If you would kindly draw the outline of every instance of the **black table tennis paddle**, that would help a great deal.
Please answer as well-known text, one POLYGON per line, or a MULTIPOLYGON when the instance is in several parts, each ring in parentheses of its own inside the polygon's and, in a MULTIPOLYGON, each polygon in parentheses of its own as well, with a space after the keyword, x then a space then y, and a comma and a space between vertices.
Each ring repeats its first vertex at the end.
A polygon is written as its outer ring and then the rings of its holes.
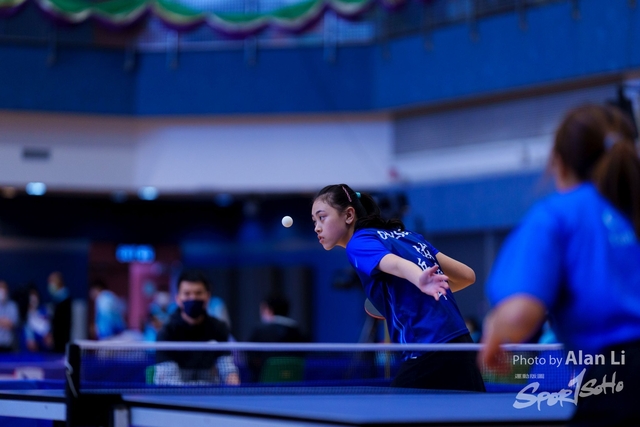
POLYGON ((365 312, 370 316, 376 319, 383 320, 385 320, 384 316, 380 313, 380 312, 373 304, 369 299, 366 299, 364 306, 365 312))

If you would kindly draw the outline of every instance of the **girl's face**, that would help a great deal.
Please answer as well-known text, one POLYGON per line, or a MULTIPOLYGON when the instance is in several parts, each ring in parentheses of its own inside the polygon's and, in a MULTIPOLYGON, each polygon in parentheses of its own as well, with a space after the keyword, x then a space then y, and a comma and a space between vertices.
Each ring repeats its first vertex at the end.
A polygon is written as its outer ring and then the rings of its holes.
POLYGON ((313 203, 312 212, 312 218, 314 225, 314 230, 318 236, 320 243, 325 250, 329 250, 336 246, 345 247, 353 234, 353 227, 355 223, 353 208, 349 207, 345 211, 341 213, 329 204, 319 198, 313 203))

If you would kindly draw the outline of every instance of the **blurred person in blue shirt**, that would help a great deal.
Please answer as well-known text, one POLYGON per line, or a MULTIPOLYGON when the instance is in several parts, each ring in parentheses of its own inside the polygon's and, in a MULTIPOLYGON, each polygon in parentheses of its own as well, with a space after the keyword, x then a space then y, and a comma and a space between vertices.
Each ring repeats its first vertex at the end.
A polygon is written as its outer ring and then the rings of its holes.
POLYGON ((6 281, 0 279, 0 352, 10 352, 15 350, 16 341, 15 340, 15 330, 19 323, 19 313, 17 305, 14 301, 10 299, 9 287, 6 281))
POLYGON ((94 301, 95 307, 94 336, 99 340, 111 338, 120 334, 126 330, 126 324, 124 318, 124 304, 118 296, 107 288, 106 284, 100 280, 95 280, 90 287, 90 298, 94 301))
POLYGON ((556 132, 551 161, 557 191, 534 206, 504 243, 487 282, 487 295, 494 308, 486 318, 483 339, 485 345, 479 359, 481 364, 496 365, 502 353, 501 344, 526 341, 542 325, 547 315, 557 337, 567 348, 566 364, 578 364, 571 354, 585 354, 595 358, 603 354, 609 362, 591 364, 574 378, 577 409, 572 425, 640 425, 638 402, 640 385, 640 166, 634 125, 622 111, 612 106, 586 105, 568 111, 556 132), (616 388, 608 387, 616 381, 616 388))
POLYGON ((47 338, 51 330, 51 322, 46 309, 41 303, 40 293, 34 284, 27 285, 26 302, 26 310, 24 313, 23 338, 23 348, 33 352, 47 350, 51 349, 51 341, 47 338))
POLYGON ((231 327, 229 314, 225 303, 220 297, 212 295, 207 306, 207 310, 208 314, 226 323, 228 327, 231 327))
POLYGON ((170 294, 164 291, 160 291, 155 293, 153 300, 149 305, 149 311, 144 328, 143 339, 151 342, 156 341, 157 334, 168 320, 170 315, 171 299, 170 294))

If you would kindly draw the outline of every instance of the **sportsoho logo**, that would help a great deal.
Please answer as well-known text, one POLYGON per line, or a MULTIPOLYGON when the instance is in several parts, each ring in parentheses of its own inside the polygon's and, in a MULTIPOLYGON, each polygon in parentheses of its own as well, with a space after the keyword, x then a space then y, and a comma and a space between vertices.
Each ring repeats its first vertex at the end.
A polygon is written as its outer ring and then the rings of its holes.
MULTIPOLYGON (((546 402, 547 406, 562 405, 566 403, 577 405, 578 399, 598 395, 602 393, 611 394, 622 392, 624 385, 623 381, 616 381, 616 371, 612 374, 609 381, 606 374, 598 384, 598 379, 591 379, 583 384, 586 368, 583 368, 581 372, 570 380, 566 389, 564 388, 557 392, 544 392, 536 393, 540 386, 540 382, 532 382, 519 391, 512 406, 517 409, 521 409, 536 405, 540 412, 542 404, 546 402)), ((604 354, 583 354, 582 350, 577 353, 569 351, 564 361, 562 357, 551 356, 547 358, 541 357, 524 357, 520 355, 514 355, 511 362, 515 365, 546 365, 558 367, 565 365, 606 365, 606 358, 604 354)), ((611 365, 625 365, 625 352, 621 351, 618 355, 612 350, 609 361, 611 365)))

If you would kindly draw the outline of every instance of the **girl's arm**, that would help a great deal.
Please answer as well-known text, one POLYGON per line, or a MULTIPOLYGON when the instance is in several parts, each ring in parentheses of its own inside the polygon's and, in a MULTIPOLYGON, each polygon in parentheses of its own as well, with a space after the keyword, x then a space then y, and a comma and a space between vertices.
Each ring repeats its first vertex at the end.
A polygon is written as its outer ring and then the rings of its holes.
POLYGON ((387 254, 381 260, 378 267, 381 271, 407 280, 415 285, 424 293, 433 296, 437 301, 441 295, 446 294, 446 290, 449 289, 448 276, 441 274, 437 274, 438 264, 423 271, 418 265, 394 254, 387 254))
POLYGON ((436 254, 436 258, 443 272, 449 277, 448 281, 452 292, 456 292, 469 286, 474 283, 476 279, 475 272, 468 266, 440 252, 436 254))

